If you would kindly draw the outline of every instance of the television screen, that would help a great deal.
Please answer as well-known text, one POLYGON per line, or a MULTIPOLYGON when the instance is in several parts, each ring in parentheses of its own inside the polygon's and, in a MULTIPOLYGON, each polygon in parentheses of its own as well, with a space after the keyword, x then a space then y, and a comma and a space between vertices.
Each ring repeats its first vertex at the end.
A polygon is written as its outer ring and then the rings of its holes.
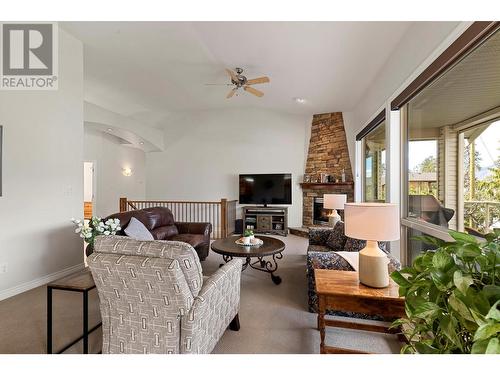
POLYGON ((292 199, 291 184, 292 175, 290 173, 286 174, 243 174, 239 176, 239 204, 261 204, 265 205, 272 204, 291 204, 292 199))

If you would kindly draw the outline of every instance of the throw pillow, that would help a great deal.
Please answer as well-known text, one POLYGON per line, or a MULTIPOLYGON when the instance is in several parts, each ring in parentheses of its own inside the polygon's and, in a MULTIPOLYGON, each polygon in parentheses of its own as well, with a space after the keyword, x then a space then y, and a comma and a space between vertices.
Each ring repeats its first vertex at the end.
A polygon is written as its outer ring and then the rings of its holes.
POLYGON ((124 230, 124 232, 127 236, 136 240, 143 241, 151 241, 155 239, 152 235, 147 229, 142 222, 133 217, 132 217, 128 225, 124 230))
POLYGON ((328 247, 334 251, 340 251, 344 250, 344 248, 347 238, 344 233, 344 224, 342 221, 338 221, 333 229, 330 233, 327 239, 326 244, 328 247))

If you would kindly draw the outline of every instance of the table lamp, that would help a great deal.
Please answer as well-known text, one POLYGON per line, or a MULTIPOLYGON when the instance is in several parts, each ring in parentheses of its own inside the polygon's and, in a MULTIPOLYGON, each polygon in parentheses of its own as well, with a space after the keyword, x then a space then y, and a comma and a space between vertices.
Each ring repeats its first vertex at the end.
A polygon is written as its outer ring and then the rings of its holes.
POLYGON ((378 288, 388 287, 389 283, 388 265, 389 260, 385 252, 378 247, 377 241, 393 241, 399 239, 400 229, 399 211, 397 204, 383 203, 346 203, 344 212, 345 228, 345 235, 349 237, 368 241, 366 245, 359 253, 359 268, 358 272, 360 282, 368 286, 378 288))
POLYGON ((323 208, 332 210, 332 211, 329 217, 329 225, 333 227, 341 218, 337 211, 339 209, 344 209, 344 205, 347 199, 347 194, 323 194, 323 208))

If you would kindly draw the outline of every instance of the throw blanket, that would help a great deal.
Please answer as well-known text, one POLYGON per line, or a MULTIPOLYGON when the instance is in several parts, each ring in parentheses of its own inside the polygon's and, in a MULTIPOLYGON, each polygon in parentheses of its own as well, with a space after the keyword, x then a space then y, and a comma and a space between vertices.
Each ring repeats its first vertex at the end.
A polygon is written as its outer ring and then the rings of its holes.
POLYGON ((338 251, 337 251, 335 253, 337 254, 347 261, 355 271, 358 271, 359 257, 359 252, 338 251))

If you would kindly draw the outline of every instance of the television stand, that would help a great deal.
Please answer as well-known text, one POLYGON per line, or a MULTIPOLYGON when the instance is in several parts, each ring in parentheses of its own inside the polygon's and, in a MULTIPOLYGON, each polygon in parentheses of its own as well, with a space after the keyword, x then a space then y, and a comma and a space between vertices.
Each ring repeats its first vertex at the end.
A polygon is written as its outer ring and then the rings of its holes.
POLYGON ((257 234, 277 234, 287 236, 288 232, 288 207, 254 206, 245 206, 242 208, 243 218, 243 225, 244 229, 252 229, 257 234))

